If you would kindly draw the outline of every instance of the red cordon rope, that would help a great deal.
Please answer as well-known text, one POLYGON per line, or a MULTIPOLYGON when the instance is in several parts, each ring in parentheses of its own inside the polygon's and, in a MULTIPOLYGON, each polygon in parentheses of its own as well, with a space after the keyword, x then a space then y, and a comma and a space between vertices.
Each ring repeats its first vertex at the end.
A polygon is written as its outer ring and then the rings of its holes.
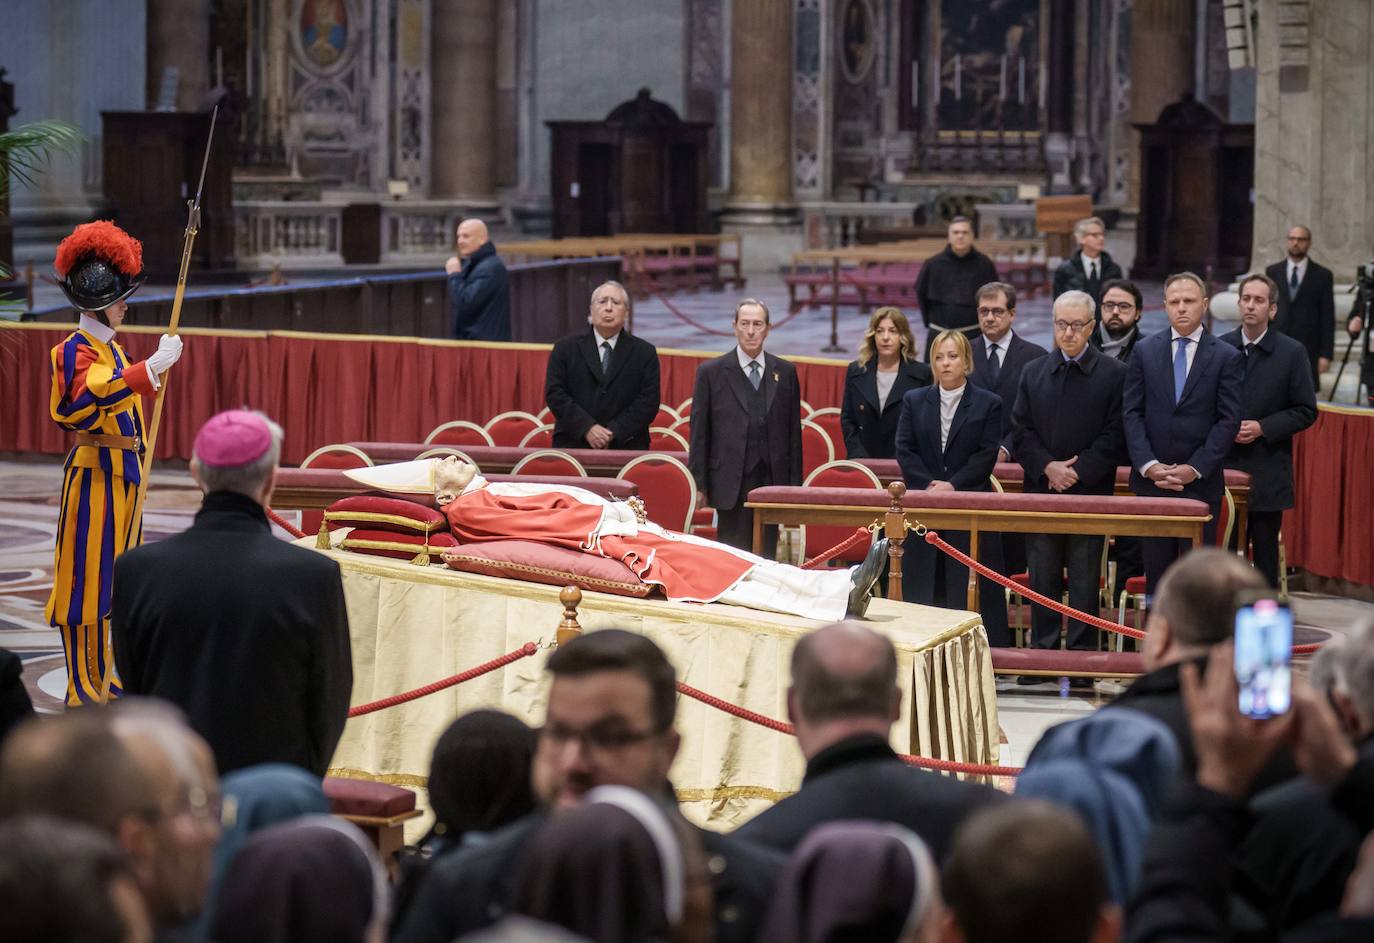
POLYGON ((446 678, 413 690, 350 708, 348 712, 349 719, 411 701, 473 679, 521 659, 535 654, 539 648, 532 642, 527 642, 518 649, 483 664, 446 678))
MULTIPOLYGON (((702 332, 721 337, 735 337, 734 331, 722 331, 708 327, 693 319, 684 313, 673 304, 662 293, 650 287, 650 294, 667 308, 670 313, 678 319, 702 332)), ((770 326, 770 330, 775 330, 783 326, 802 313, 801 310, 785 317, 770 326)))
MULTIPOLYGON (((680 693, 724 712, 780 733, 795 736, 795 731, 792 725, 730 703, 679 681, 676 686, 680 693)), ((1021 768, 984 764, 963 763, 955 761, 900 754, 900 758, 911 765, 929 769, 966 773, 978 775, 1015 776, 1021 772, 1021 768)))
POLYGON ((305 538, 306 534, 297 528, 269 507, 265 509, 269 519, 297 539, 305 538))
MULTIPOLYGON (((937 532, 927 530, 924 539, 931 544, 966 566, 970 566, 981 574, 1031 600, 1055 611, 1100 629, 1138 639, 1146 638, 1144 632, 1116 624, 1104 619, 1074 609, 1056 600, 1052 600, 1025 587, 987 567, 941 539, 937 532)), ((1309 654, 1322 647, 1319 643, 1292 646, 1292 654, 1309 654)))
POLYGON ((871 540, 871 535, 867 528, 859 528, 855 533, 840 543, 819 554, 801 565, 801 569, 818 569, 836 557, 846 552, 866 539, 871 540))

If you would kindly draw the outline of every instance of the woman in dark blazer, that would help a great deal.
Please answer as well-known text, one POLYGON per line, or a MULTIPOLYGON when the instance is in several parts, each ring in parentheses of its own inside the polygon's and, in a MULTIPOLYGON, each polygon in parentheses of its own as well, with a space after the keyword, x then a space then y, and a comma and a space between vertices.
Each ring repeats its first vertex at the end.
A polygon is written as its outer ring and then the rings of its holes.
POLYGON ((884 306, 873 313, 861 344, 857 360, 848 364, 840 418, 846 458, 893 458, 899 417, 904 396, 911 389, 931 385, 932 375, 930 368, 917 360, 917 346, 907 319, 898 307, 884 306))
MULTIPOLYGON (((931 360, 936 385, 909 391, 903 400, 896 438, 896 457, 909 490, 950 491, 990 491, 990 478, 997 458, 1001 428, 1002 401, 996 394, 965 381, 972 368, 972 350, 964 333, 951 329, 937 335, 931 345, 931 360)), ((958 564, 914 534, 906 540, 903 561, 904 597, 908 602, 959 609, 966 608, 967 568, 958 564)), ((979 594, 983 620, 991 645, 1005 646, 1011 644, 1004 591, 990 580, 980 577, 979 594)), ((1001 569, 1000 543, 993 539, 980 542, 980 560, 995 569, 1001 569)), ((945 532, 940 536, 966 553, 969 549, 968 532, 945 532)))

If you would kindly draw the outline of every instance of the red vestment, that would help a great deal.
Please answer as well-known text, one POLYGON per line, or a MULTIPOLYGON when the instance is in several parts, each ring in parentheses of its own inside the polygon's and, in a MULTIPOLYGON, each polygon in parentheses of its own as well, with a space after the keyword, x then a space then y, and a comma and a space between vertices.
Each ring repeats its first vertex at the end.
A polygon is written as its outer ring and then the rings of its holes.
POLYGON ((660 585, 669 600, 711 602, 727 591, 757 564, 754 560, 725 549, 666 532, 656 533, 643 527, 634 537, 599 533, 604 507, 585 503, 567 494, 555 491, 519 496, 500 495, 484 488, 463 494, 444 508, 453 535, 462 543, 516 539, 536 541, 600 555, 623 562, 645 582, 660 585))

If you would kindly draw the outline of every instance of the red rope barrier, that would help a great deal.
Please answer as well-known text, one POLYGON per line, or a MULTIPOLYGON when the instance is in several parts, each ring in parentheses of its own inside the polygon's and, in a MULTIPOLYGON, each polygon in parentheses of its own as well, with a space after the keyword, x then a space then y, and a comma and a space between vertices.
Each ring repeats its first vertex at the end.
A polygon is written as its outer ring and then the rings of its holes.
MULTIPOLYGON (((975 560, 941 539, 937 532, 927 530, 924 540, 958 561, 1005 587, 1010 588, 1026 598, 1062 614, 1081 621, 1100 629, 1138 639, 1146 638, 1144 632, 1116 624, 1104 619, 1074 609, 1056 600, 1052 600, 1021 585, 975 560)), ((1292 646, 1292 653, 1296 655, 1310 654, 1321 648, 1321 642, 1292 646)))
MULTIPOLYGON (((730 703, 679 681, 676 686, 680 693, 731 715, 784 734, 796 736, 793 725, 730 703)), ((975 764, 903 754, 899 757, 910 765, 930 769, 984 775, 1015 776, 1021 772, 1021 768, 984 764, 975 764)))
POLYGON ((271 508, 265 508, 268 519, 276 524, 297 539, 305 538, 306 534, 281 516, 271 508))
MULTIPOLYGON (((675 317, 698 330, 712 335, 724 337, 735 337, 734 331, 724 331, 708 327, 693 319, 680 310, 659 291, 650 286, 649 293, 657 300, 675 317)), ((796 317, 802 312, 798 311, 785 317, 770 326, 770 330, 777 330, 796 317)))
POLYGON ((419 698, 473 679, 502 667, 520 659, 534 655, 539 649, 533 642, 528 642, 518 649, 483 664, 446 678, 413 690, 350 708, 347 716, 351 718, 374 712, 419 698))
POLYGON ((853 535, 802 564, 801 569, 818 569, 836 557, 846 552, 866 539, 871 540, 871 535, 867 528, 859 528, 853 535))

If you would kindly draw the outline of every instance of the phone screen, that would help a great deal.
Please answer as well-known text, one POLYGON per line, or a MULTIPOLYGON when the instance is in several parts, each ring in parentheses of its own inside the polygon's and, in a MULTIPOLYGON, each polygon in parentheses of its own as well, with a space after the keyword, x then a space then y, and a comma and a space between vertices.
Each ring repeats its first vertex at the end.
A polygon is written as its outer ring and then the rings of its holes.
POLYGON ((1239 709, 1243 715, 1258 718, 1267 718, 1283 714, 1289 709, 1291 698, 1291 657, 1293 622, 1291 609, 1272 598, 1260 598, 1237 608, 1235 627, 1235 673, 1239 686, 1239 709))

